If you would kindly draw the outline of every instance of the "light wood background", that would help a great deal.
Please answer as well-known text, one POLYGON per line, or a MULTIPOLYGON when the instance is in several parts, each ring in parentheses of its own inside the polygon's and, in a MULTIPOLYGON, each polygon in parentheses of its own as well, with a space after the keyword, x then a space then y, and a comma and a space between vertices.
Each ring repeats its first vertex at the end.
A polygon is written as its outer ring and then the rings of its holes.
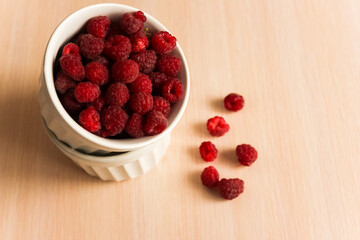
POLYGON ((79 169, 52 144, 42 128, 37 100, 38 82, 43 54, 49 36, 60 21, 73 11, 98 1, 63 0, 59 1, 24 0, 0 1, 0 239, 360 239, 360 2, 356 0, 304 0, 298 1, 278 0, 256 1, 251 0, 151 1, 122 1, 122 3, 138 7, 159 19, 175 34, 185 53, 191 70, 191 97, 185 114, 173 133, 172 144, 165 157, 156 169, 134 180, 119 183, 98 181, 79 169), (203 140, 212 140, 219 149, 219 158, 213 163, 223 177, 239 177, 245 181, 245 191, 237 200, 225 201, 201 185, 199 178, 202 169, 208 165, 200 159, 197 148, 203 140), (251 167, 238 167, 234 153, 235 145, 248 142, 259 150, 259 160, 251 167), (205 130, 205 120, 215 115, 223 115, 231 125, 231 131, 222 138, 212 138, 205 130), (222 98, 230 92, 237 92, 245 96, 246 106, 240 113, 229 113, 222 108, 222 98))

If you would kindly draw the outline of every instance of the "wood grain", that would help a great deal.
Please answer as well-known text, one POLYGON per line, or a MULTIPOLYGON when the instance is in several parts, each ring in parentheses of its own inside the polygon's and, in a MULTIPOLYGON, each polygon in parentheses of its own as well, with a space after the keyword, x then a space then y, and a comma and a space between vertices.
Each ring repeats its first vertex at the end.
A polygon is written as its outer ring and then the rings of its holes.
POLYGON ((205 1, 124 1, 120 2, 140 8, 156 17, 174 33, 184 50, 190 67, 192 82, 191 96, 186 113, 174 131, 170 148, 159 166, 145 175, 133 180, 119 183, 105 183, 89 176, 78 168, 53 145, 43 130, 37 101, 38 81, 43 53, 48 39, 57 24, 70 13, 82 7, 99 1, 64 0, 60 1, 21 0, 11 1, 0 0, 0 50, 0 239, 7 239, 360 239, 360 233, 360 93, 360 2, 355 0, 253 1, 249 0, 205 1), (212 164, 217 167, 222 177, 239 177, 245 180, 245 193, 235 200, 226 202, 200 185, 199 176, 206 164, 199 157, 197 148, 203 140, 212 140, 219 148, 219 158, 212 164), (259 159, 251 168, 238 167, 234 154, 235 145, 249 142, 259 150, 259 159), (222 138, 211 138, 204 128, 206 120, 215 115, 223 115, 231 125, 231 131, 222 138), (246 99, 246 107, 239 113, 227 113, 222 106, 222 98, 230 92, 240 92, 246 99))

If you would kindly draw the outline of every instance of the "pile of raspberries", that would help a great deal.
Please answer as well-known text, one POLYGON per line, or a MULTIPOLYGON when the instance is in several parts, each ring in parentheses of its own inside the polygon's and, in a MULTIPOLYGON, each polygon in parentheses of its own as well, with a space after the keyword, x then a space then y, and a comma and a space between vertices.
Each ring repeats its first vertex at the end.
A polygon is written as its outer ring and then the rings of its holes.
POLYGON ((164 131, 168 124, 167 118, 170 113, 172 104, 182 99, 184 95, 184 87, 181 81, 176 77, 180 70, 182 64, 179 58, 171 54, 176 46, 176 38, 166 31, 160 31, 149 37, 147 29, 143 30, 146 17, 142 11, 124 14, 119 22, 112 22, 107 16, 99 16, 91 18, 87 23, 85 31, 77 35, 59 51, 54 70, 55 87, 62 104, 68 113, 84 128, 88 131, 102 137, 124 138, 129 137, 138 138, 146 135, 151 136, 156 135, 164 131))
MULTIPOLYGON (((231 200, 239 196, 244 190, 244 181, 238 178, 228 179, 224 178, 219 181, 219 174, 216 168, 212 166, 209 166, 204 169, 201 175, 201 180, 203 185, 210 188, 217 187, 219 194, 225 199, 231 200)), ((258 154, 255 148, 247 144, 241 144, 236 147, 235 152, 240 163, 245 166, 249 166, 253 164, 257 158, 258 154)), ((220 137, 229 131, 230 127, 223 117, 216 116, 207 120, 207 129, 212 136, 220 137)), ((218 150, 212 142, 208 141, 203 141, 199 148, 201 158, 207 162, 213 162, 217 157, 218 150)), ((231 111, 240 111, 244 106, 244 99, 240 94, 232 93, 225 97, 224 102, 224 107, 231 111)))

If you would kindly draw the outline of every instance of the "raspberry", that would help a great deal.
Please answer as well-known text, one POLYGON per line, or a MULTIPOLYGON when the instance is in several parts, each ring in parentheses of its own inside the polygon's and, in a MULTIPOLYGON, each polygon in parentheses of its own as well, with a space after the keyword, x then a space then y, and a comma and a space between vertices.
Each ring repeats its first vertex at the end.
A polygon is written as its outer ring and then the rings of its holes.
POLYGON ((80 58, 78 58, 72 54, 69 54, 62 56, 59 60, 61 68, 66 75, 77 81, 81 81, 85 76, 85 72, 84 67, 79 59, 80 58))
POLYGON ((95 134, 95 135, 105 138, 109 136, 109 132, 105 129, 101 128, 101 129, 93 133, 95 134))
POLYGON ((93 61, 98 62, 105 66, 108 66, 109 64, 109 60, 105 57, 101 55, 98 56, 92 59, 93 61))
POLYGON ((98 62, 89 62, 85 67, 85 75, 88 80, 99 85, 103 85, 108 82, 108 70, 105 66, 98 62))
POLYGON ((207 122, 207 128, 209 132, 212 136, 218 136, 216 137, 222 136, 227 132, 229 131, 230 127, 226 122, 224 118, 218 116, 214 116, 216 117, 210 118, 207 122))
POLYGON ((125 129, 126 132, 131 136, 135 138, 143 137, 145 134, 143 130, 144 124, 145 123, 144 120, 143 116, 137 113, 133 113, 132 115, 126 124, 125 129))
POLYGON ((98 85, 91 82, 80 82, 75 88, 74 94, 77 101, 81 103, 87 103, 92 102, 100 96, 100 89, 98 85))
POLYGON ((125 83, 130 83, 134 81, 137 77, 139 73, 139 66, 135 61, 128 59, 129 60, 122 61, 118 61, 112 66, 112 70, 111 70, 114 81, 125 83))
POLYGON ((241 95, 234 93, 230 93, 232 94, 227 95, 224 100, 224 107, 229 110, 232 111, 237 111, 241 110, 244 106, 244 99, 241 95))
POLYGON ((215 160, 217 157, 218 150, 217 149, 215 145, 209 141, 205 141, 204 143, 203 141, 199 148, 200 154, 202 159, 207 162, 211 162, 215 160))
POLYGON ((162 88, 162 96, 166 99, 172 103, 179 101, 184 95, 184 89, 183 85, 179 79, 175 78, 169 78, 164 84, 162 88))
POLYGON ((100 120, 100 116, 99 114, 94 107, 89 107, 81 112, 80 111, 79 118, 79 122, 81 126, 90 132, 94 132, 98 131, 101 127, 100 120))
POLYGON ((102 124, 108 132, 109 136, 113 136, 121 133, 125 127, 125 125, 128 119, 128 115, 126 113, 120 106, 116 105, 111 105, 113 106, 108 106, 103 109, 101 115, 101 120, 102 124))
POLYGON ((130 40, 132 45, 132 52, 139 52, 145 50, 149 46, 149 42, 144 31, 140 31, 132 35, 130 40))
POLYGON ((104 48, 104 40, 101 38, 94 37, 94 36, 90 34, 86 34, 82 36, 80 42, 80 51, 83 56, 90 59, 94 58, 100 55, 102 52, 104 48))
POLYGON ((181 68, 181 60, 177 57, 170 55, 164 55, 160 57, 157 62, 156 65, 159 71, 164 73, 171 77, 175 76, 180 70, 181 68))
POLYGON ((65 93, 61 99, 62 104, 66 110, 70 112, 71 113, 76 112, 82 109, 83 105, 84 104, 79 103, 76 99, 74 95, 74 89, 70 89, 65 93))
POLYGON ((148 75, 152 82, 153 88, 153 90, 161 91, 163 85, 168 79, 167 75, 164 73, 156 72, 152 72, 148 75))
POLYGON ((154 96, 153 99, 153 105, 154 105, 153 109, 160 112, 164 114, 165 117, 167 117, 170 112, 170 102, 163 98, 158 96, 154 96))
POLYGON ((238 160, 242 165, 249 166, 253 164, 257 158, 258 154, 255 148, 250 145, 246 144, 241 144, 243 145, 238 145, 236 148, 236 154, 238 158, 238 160))
POLYGON ((111 22, 109 18, 105 16, 97 16, 99 17, 94 17, 89 20, 87 26, 87 32, 98 38, 100 38, 104 39, 109 31, 111 22))
POLYGON ((129 93, 128 88, 123 84, 118 82, 110 85, 106 92, 106 100, 107 104, 112 105, 117 105, 121 107, 128 101, 130 96, 129 93))
POLYGON ((218 185, 219 179, 219 174, 215 167, 211 166, 209 166, 204 169, 201 175, 201 180, 203 185, 210 188, 215 187, 218 185))
POLYGON ((80 46, 81 38, 86 34, 81 33, 77 35, 74 39, 74 43, 78 46, 80 46))
POLYGON ((130 84, 129 85, 129 89, 134 93, 142 92, 150 94, 152 91, 152 85, 151 81, 148 76, 140 73, 136 79, 135 80, 135 81, 130 84))
POLYGON ((153 98, 151 94, 149 94, 142 92, 138 92, 140 93, 135 93, 131 95, 130 100, 130 107, 133 112, 143 115, 153 109, 153 98))
POLYGON ((98 96, 100 97, 96 99, 92 102, 88 103, 88 107, 93 107, 97 110, 95 111, 101 112, 101 111, 105 104, 105 98, 101 95, 102 96, 98 96))
POLYGON ((144 12, 139 11, 135 13, 125 13, 122 18, 120 24, 122 28, 126 33, 131 35, 141 30, 142 30, 145 20, 146 22, 146 18, 143 13, 144 12))
POLYGON ((80 49, 75 43, 69 43, 67 44, 63 47, 62 56, 70 54, 73 54, 74 56, 79 58, 79 60, 81 60, 80 49))
POLYGON ((220 194, 224 199, 231 200, 239 196, 244 190, 244 184, 243 180, 236 178, 232 178, 234 179, 221 179, 219 183, 218 184, 218 189, 220 194))
POLYGON ((161 31, 154 34, 154 35, 151 40, 151 45, 154 50, 158 53, 160 54, 164 54, 169 53, 175 48, 177 39, 169 33, 165 31, 161 31))
POLYGON ((167 125, 167 120, 165 116, 160 112, 153 110, 147 114, 146 121, 144 128, 144 130, 146 134, 151 136, 156 135, 162 132, 166 129, 167 125))
POLYGON ((129 56, 131 52, 131 44, 129 38, 126 37, 122 35, 112 35, 114 36, 110 36, 105 42, 105 44, 104 51, 105 55, 116 61, 121 60, 126 60, 129 56))
POLYGON ((76 84, 74 80, 73 80, 68 76, 63 73, 63 71, 60 71, 57 75, 55 81, 55 87, 57 91, 61 94, 65 94, 68 89, 75 88, 76 84))
POLYGON ((155 51, 151 50, 147 50, 145 51, 133 54, 131 57, 131 59, 138 63, 140 71, 146 74, 151 72, 155 69, 157 58, 155 51))

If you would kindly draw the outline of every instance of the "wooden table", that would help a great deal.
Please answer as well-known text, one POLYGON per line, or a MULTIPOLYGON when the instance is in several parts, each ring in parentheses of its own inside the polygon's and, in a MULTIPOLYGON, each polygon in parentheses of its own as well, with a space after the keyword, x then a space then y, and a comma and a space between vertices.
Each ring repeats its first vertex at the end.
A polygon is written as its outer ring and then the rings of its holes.
POLYGON ((101 181, 88 175, 76 166, 53 145, 43 130, 37 98, 38 82, 44 50, 49 37, 60 21, 73 11, 97 1, 78 1, 74 0, 50 1, 0 0, 0 115, 0 239, 323 239, 360 239, 360 233, 360 14, 360 2, 355 0, 251 1, 230 0, 186 1, 121 1, 139 8, 159 19, 175 34, 185 53, 190 67, 192 86, 189 104, 184 116, 173 132, 172 143, 166 155, 157 168, 136 179, 119 183, 101 181), (217 194, 204 188, 199 179, 202 169, 208 165, 199 158, 198 147, 203 140, 212 140, 219 149, 219 157, 213 164, 223 177, 239 177, 245 181, 245 192, 233 201, 222 200, 217 194), (259 150, 259 158, 252 167, 239 167, 234 154, 235 145, 248 142, 259 150), (205 128, 205 121, 215 115, 223 115, 231 125, 231 131, 222 138, 210 137, 205 128), (238 92, 245 97, 246 107, 238 113, 230 113, 222 108, 222 100, 229 92, 238 92))

